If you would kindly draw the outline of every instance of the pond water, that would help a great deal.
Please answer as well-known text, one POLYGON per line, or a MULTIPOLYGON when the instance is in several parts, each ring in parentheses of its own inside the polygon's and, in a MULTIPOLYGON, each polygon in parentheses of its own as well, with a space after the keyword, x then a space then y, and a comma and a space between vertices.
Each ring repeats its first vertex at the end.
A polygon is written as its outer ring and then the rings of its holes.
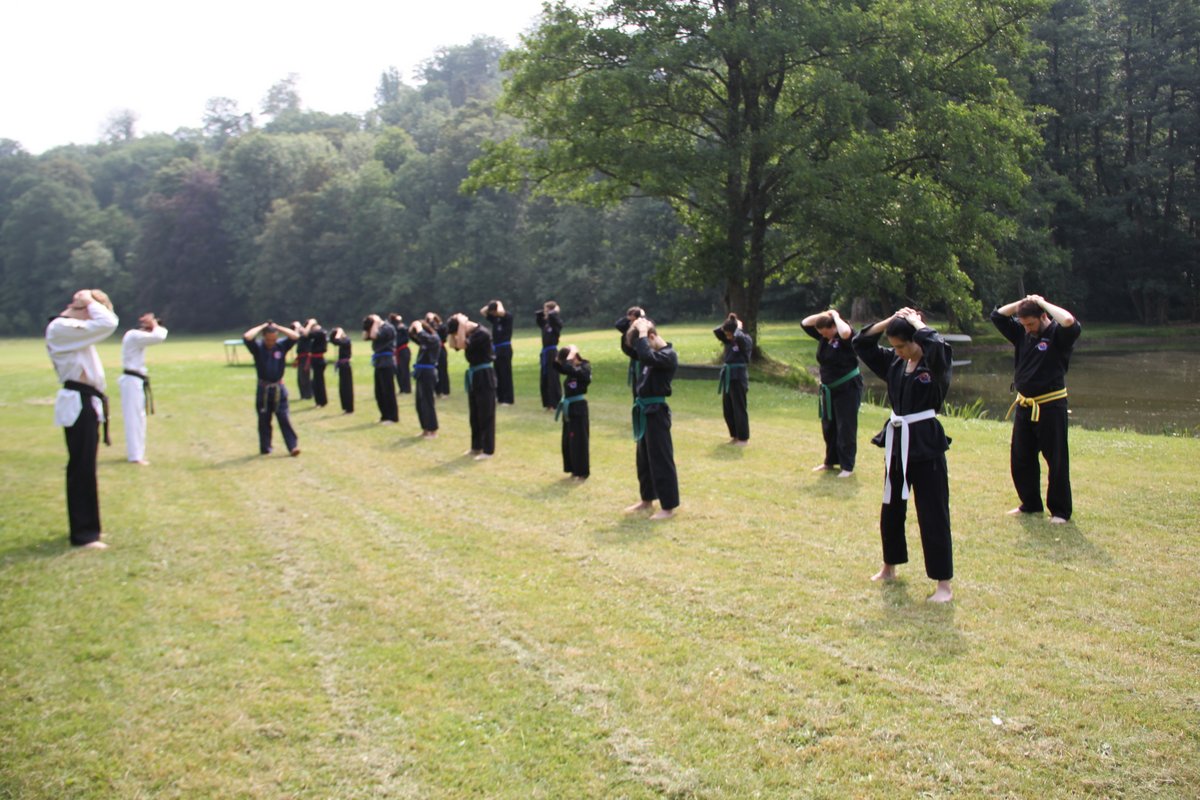
MULTIPOLYGON (((1071 424, 1096 429, 1119 428, 1149 433, 1175 432, 1196 435, 1200 430, 1200 351, 1189 349, 1166 350, 1159 344, 1142 347, 1130 345, 1088 348, 1082 344, 1073 354, 1067 380, 1070 396, 1071 424)), ((956 365, 948 401, 956 405, 970 403, 981 398, 990 419, 1002 419, 1015 396, 1010 389, 1013 367, 1012 349, 972 348, 971 344, 957 343, 954 347, 956 360, 969 360, 970 364, 956 365)), ((867 386, 875 392, 882 391, 884 384, 871 376, 867 386)))

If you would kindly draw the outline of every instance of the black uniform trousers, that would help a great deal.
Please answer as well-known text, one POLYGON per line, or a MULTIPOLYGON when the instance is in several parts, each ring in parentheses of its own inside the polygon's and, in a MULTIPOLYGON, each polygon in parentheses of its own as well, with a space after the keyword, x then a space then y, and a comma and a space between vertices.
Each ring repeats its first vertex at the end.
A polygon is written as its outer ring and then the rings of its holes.
POLYGON ((448 357, 445 345, 443 345, 440 351, 437 364, 437 373, 436 394, 442 396, 449 396, 451 392, 451 384, 448 369, 448 357))
POLYGON ((339 378, 339 397, 343 411, 351 414, 354 410, 354 394, 352 370, 349 362, 338 366, 337 370, 339 378))
POLYGON ((298 356, 296 364, 298 387, 301 399, 313 399, 311 364, 307 353, 298 356))
POLYGON ((396 369, 394 364, 389 361, 374 367, 374 389, 375 397, 380 414, 380 420, 398 422, 398 409, 396 395, 392 388, 396 369))
POLYGON ((645 414, 645 435, 638 441, 636 459, 640 496, 643 501, 649 502, 657 499, 664 510, 675 509, 679 504, 678 479, 673 454, 673 444, 671 434, 671 418, 669 408, 661 405, 654 413, 645 414))
POLYGON ((311 363, 312 369, 311 379, 313 400, 318 407, 324 407, 328 402, 328 397, 325 379, 325 375, 327 364, 325 358, 313 358, 311 363))
POLYGON ((1046 459, 1048 471, 1048 484, 1046 507, 1052 515, 1067 519, 1072 515, 1072 496, 1069 471, 1068 432, 1068 405, 1066 399, 1041 405, 1038 423, 1031 422, 1032 408, 1018 407, 1015 412, 1010 451, 1010 468, 1013 482, 1021 502, 1020 511, 1031 513, 1042 513, 1041 484, 1039 454, 1046 459))
POLYGON ((438 420, 435 399, 437 380, 436 370, 431 369, 417 369, 414 376, 415 384, 415 403, 420 426, 423 431, 430 432, 438 430, 438 420))
POLYGON ((469 398, 469 418, 471 434, 471 449, 490 455, 495 453, 496 388, 492 380, 494 376, 481 371, 473 376, 469 398))
POLYGON ((556 408, 562 396, 559 374, 553 367, 552 363, 553 355, 544 354, 541 359, 540 384, 541 397, 543 408, 556 408))
MULTIPOLYGON (((951 580, 953 575, 952 544, 950 522, 948 476, 944 452, 935 458, 908 462, 907 477, 911 490, 910 497, 916 505, 920 535, 927 577, 934 580, 951 580)), ((880 523, 884 563, 891 565, 907 563, 908 557, 905 529, 908 501, 901 498, 903 484, 898 441, 894 448, 891 475, 891 502, 881 506, 880 523)))
POLYGON ((410 363, 411 361, 411 353, 408 347, 397 350, 396 359, 396 379, 398 390, 400 394, 409 394, 412 392, 410 363))
POLYGON ((578 477, 587 478, 590 474, 590 431, 588 405, 587 400, 579 400, 571 403, 566 412, 569 416, 563 418, 562 441, 563 471, 578 477))
POLYGON ((831 419, 822 418, 822 432, 825 444, 824 464, 831 467, 837 464, 844 471, 851 472, 855 469, 857 445, 857 425, 862 394, 862 386, 856 378, 846 386, 833 390, 828 409, 832 415, 831 419))
POLYGON ((750 432, 747 401, 748 387, 739 381, 731 379, 723 396, 723 407, 724 417, 730 437, 744 442, 750 438, 750 432))
POLYGON ((261 454, 271 453, 272 429, 272 414, 275 416, 289 452, 298 445, 298 437, 290 422, 287 388, 281 383, 274 388, 259 385, 256 392, 256 408, 258 412, 258 428, 261 454), (271 398, 266 397, 270 388, 271 398))
POLYGON ((83 406, 79 416, 73 425, 64 429, 69 458, 66 469, 66 490, 70 543, 76 547, 100 540, 101 526, 96 469, 99 440, 99 421, 90 397, 82 395, 83 406))
POLYGON ((498 403, 513 404, 515 400, 512 367, 513 354, 511 345, 494 347, 495 357, 494 366, 497 382, 497 399, 498 403))

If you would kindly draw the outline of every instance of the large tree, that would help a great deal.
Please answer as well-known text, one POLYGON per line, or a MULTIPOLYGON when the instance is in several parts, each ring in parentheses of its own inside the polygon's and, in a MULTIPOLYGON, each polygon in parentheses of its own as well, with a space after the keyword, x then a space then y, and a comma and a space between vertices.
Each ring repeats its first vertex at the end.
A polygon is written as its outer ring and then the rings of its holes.
POLYGON ((534 185, 551 196, 606 202, 638 195, 669 200, 688 230, 671 255, 668 278, 679 285, 721 286, 726 306, 754 324, 768 282, 833 274, 839 291, 947 305, 956 312, 971 312, 970 283, 958 259, 987 262, 1013 227, 999 211, 1017 204, 1026 179, 1021 166, 1037 141, 1028 114, 990 61, 992 48, 1019 45, 1022 23, 1040 7, 1036 0, 612 0, 584 9, 560 3, 546 8, 539 26, 502 63, 510 73, 501 107, 525 122, 525 136, 494 145, 474 166, 469 187, 534 185))

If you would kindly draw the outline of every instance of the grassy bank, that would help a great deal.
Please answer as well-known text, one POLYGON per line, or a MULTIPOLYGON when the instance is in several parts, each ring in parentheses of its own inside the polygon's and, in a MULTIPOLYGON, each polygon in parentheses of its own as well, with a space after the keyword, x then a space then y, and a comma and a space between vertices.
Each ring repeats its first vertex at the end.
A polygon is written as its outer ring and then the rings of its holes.
MULTIPOLYGON (((557 425, 538 407, 534 339, 516 341, 518 405, 499 411, 497 457, 485 465, 460 457, 468 442, 460 356, 451 354, 454 394, 439 404, 442 437, 420 441, 410 398, 402 398, 400 426, 377 426, 363 346, 357 346, 358 414, 293 401, 303 456, 258 457, 250 369, 225 366, 219 340, 175 339, 149 352, 159 413, 151 419, 146 470, 124 464, 119 419, 99 470, 108 552, 71 552, 66 546, 62 433, 51 425, 54 378, 40 341, 0 342, 0 520, 0 798, 822 797, 1194 797, 1200 789, 1200 646, 1195 619, 1200 443, 1192 440, 1073 430, 1076 521, 1065 527, 1003 515, 1016 502, 1006 473, 1008 426, 983 420, 948 420, 957 599, 948 607, 931 607, 914 524, 902 582, 883 588, 865 580, 877 568, 881 457, 866 441, 885 417, 878 407, 862 412, 858 475, 848 481, 808 472, 822 455, 813 397, 782 386, 754 384, 751 394, 752 445, 728 448, 714 384, 678 382, 672 404, 683 504, 679 518, 659 525, 619 514, 637 496, 624 369, 612 331, 568 335, 597 367, 591 398, 593 478, 581 486, 562 480, 557 425)), ((688 361, 706 361, 718 346, 707 329, 664 329, 688 361)), ((812 350, 801 332, 767 327, 764 344, 774 354, 812 350)), ((102 349, 113 384, 120 358, 115 343, 102 349)))

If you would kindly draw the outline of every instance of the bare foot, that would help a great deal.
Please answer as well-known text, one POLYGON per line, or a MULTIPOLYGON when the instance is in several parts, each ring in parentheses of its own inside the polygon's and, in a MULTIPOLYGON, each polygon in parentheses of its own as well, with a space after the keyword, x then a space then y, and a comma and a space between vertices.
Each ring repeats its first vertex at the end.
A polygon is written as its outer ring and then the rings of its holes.
POLYGON ((1042 512, 1025 512, 1021 507, 1017 507, 1006 512, 1008 515, 1017 516, 1028 513, 1029 514, 1039 514, 1042 512))
POLYGON ((379 424, 384 425, 389 425, 396 424, 396 422, 392 420, 381 420, 380 419, 379 424))
POLYGON ((748 440, 734 440, 733 445, 740 447, 744 447, 748 446, 749 442, 748 440))
POLYGON ((847 478, 852 477, 853 471, 843 470, 836 476, 839 478, 847 478))
POLYGON ((1053 524, 1066 524, 1069 520, 1065 518, 1055 515, 1053 515, 1049 518, 1049 522, 1053 524))
POLYGON ((895 565, 884 564, 879 572, 872 576, 870 580, 877 582, 881 581, 888 582, 892 581, 896 579, 896 569, 895 565))
POLYGON ((572 476, 572 480, 576 481, 581 483, 586 481, 588 478, 588 476, 572 476))
POLYGON ((473 459, 477 461, 482 461, 490 459, 493 457, 493 454, 483 453, 478 453, 473 459))
POLYGON ((299 456, 301 454, 301 450, 299 447, 295 447, 290 451, 290 455, 293 457, 299 456))
POLYGON ((661 509, 651 516, 649 520, 658 521, 669 519, 675 516, 676 512, 676 509, 661 509))
POLYGON ((814 472, 818 472, 831 470, 834 468, 830 465, 822 464, 815 467, 810 471, 814 472))
POLYGON ((926 599, 928 602, 937 603, 945 603, 953 600, 953 595, 950 586, 950 581, 938 581, 936 591, 926 599))
POLYGON ((470 449, 463 452, 462 456, 474 456, 482 453, 482 450, 470 449))
POLYGON ((139 466, 149 466, 150 462, 141 458, 140 460, 132 460, 128 462, 139 466))
POLYGON ((624 513, 628 514, 652 509, 654 504, 650 501, 641 501, 637 503, 629 506, 624 509, 624 513))
POLYGON ((81 546, 79 549, 89 549, 98 550, 107 549, 108 545, 102 541, 97 540, 81 546))

